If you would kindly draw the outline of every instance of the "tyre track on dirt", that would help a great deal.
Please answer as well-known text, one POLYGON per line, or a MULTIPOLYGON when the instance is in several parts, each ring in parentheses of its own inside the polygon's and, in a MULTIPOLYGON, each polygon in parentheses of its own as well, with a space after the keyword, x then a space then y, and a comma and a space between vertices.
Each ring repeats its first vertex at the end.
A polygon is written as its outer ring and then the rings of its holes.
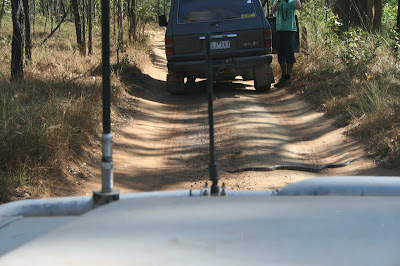
MULTIPOLYGON (((360 175, 399 175, 399 173, 377 167, 371 159, 367 158, 366 152, 357 140, 344 135, 345 130, 333 126, 334 119, 325 117, 323 113, 317 113, 298 95, 282 90, 272 89, 269 93, 263 94, 256 93, 251 83, 238 80, 232 84, 224 83, 216 84, 214 96, 216 155, 221 181, 226 183, 228 189, 246 189, 250 190, 275 189, 297 181, 318 176, 360 175), (312 173, 284 170, 265 172, 255 172, 227 173, 227 170, 245 167, 270 166, 278 164, 302 165, 306 164, 317 165, 332 163, 341 163, 359 157, 363 157, 343 168, 327 169, 319 173, 312 173)), ((115 187, 120 188, 122 193, 141 191, 182 189, 200 189, 208 178, 208 127, 207 96, 204 82, 200 82, 184 96, 170 96, 165 89, 166 63, 163 49, 163 34, 159 32, 153 35, 154 42, 153 63, 143 69, 143 81, 146 95, 133 95, 138 104, 138 109, 131 121, 119 130, 115 140, 114 158, 115 168, 115 187)))

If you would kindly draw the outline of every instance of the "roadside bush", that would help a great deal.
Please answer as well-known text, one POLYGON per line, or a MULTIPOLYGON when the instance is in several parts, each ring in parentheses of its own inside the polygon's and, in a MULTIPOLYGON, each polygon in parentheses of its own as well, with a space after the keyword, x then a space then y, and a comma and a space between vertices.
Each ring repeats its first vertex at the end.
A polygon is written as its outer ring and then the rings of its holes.
POLYGON ((101 102, 99 86, 93 85, 86 86, 78 83, 53 80, 30 80, 17 84, 12 84, 8 80, 0 79, 1 88, 0 95, 1 102, 0 107, 0 159, 0 175, 5 191, 1 191, 0 201, 4 202, 9 200, 13 189, 19 186, 38 184, 41 174, 54 172, 60 167, 60 163, 72 154, 79 154, 81 146, 88 141, 88 136, 94 135, 99 122, 100 105, 95 103, 101 102))
POLYGON ((300 13, 300 24, 308 29, 308 50, 301 54, 295 68, 295 73, 298 80, 298 89, 302 90, 306 96, 325 110, 330 115, 337 116, 339 125, 348 125, 348 133, 353 134, 361 138, 368 144, 371 154, 375 155, 385 166, 400 166, 399 136, 400 132, 399 114, 400 80, 400 64, 398 55, 399 43, 399 35, 393 28, 395 20, 395 8, 389 4, 385 4, 382 31, 378 33, 369 33, 357 28, 353 28, 346 31, 341 31, 341 22, 329 9, 323 1, 314 1, 305 5, 305 10, 300 13))

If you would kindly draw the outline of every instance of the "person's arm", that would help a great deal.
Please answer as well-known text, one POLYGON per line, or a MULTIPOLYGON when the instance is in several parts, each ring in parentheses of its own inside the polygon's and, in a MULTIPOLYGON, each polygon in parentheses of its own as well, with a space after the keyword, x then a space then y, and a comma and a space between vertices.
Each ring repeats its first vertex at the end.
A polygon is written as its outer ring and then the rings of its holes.
POLYGON ((275 13, 279 8, 281 0, 277 0, 277 2, 273 5, 272 9, 272 13, 275 13))
POLYGON ((298 9, 302 9, 302 5, 300 1, 301 0, 295 0, 294 3, 295 9, 300 10, 298 9))

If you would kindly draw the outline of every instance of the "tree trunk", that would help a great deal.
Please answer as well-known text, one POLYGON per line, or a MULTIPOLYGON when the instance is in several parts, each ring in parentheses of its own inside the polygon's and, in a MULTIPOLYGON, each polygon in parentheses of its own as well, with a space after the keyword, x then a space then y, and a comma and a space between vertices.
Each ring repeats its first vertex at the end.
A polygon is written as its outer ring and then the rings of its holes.
POLYGON ((85 54, 85 52, 82 37, 81 16, 80 18, 80 15, 78 1, 76 0, 71 0, 75 21, 75 29, 76 33, 77 41, 78 48, 81 54, 85 54))
POLYGON ((41 0, 42 14, 44 17, 46 14, 46 9, 45 0, 41 0))
POLYGON ((45 6, 44 5, 45 9, 44 8, 45 15, 45 19, 44 28, 44 32, 46 32, 46 28, 48 20, 48 12, 49 14, 48 10, 48 6, 47 3, 43 2, 45 6))
POLYGON ((93 0, 88 0, 88 53, 91 54, 93 53, 92 36, 93 18, 92 12, 93 6, 93 0))
POLYGON ((397 21, 397 31, 400 35, 400 0, 398 0, 398 6, 397 21))
POLYGON ((24 14, 23 5, 21 0, 12 0, 12 10, 13 32, 12 41, 11 76, 11 80, 19 80, 23 79, 24 74, 23 73, 23 61, 24 39, 24 14))
POLYGON ((122 51, 123 41, 123 0, 119 0, 118 7, 118 41, 121 49, 122 51))
POLYGON ((56 12, 57 22, 58 24, 61 20, 61 0, 56 0, 56 7, 55 5, 56 12))
POLYGON ((81 17, 82 25, 82 33, 83 47, 84 53, 86 56, 86 21, 85 17, 86 11, 86 0, 82 0, 82 19, 81 17))
POLYGON ((30 64, 32 59, 31 52, 32 48, 31 35, 30 15, 30 13, 29 0, 23 0, 24 13, 25 17, 25 52, 26 64, 30 64))
POLYGON ((123 0, 118 0, 118 36, 117 55, 117 59, 119 65, 119 52, 123 52, 123 0))
POLYGON ((2 3, 1 9, 0 12, 0 29, 2 26, 2 20, 4 12, 5 4, 5 0, 3 0, 2 3))
POLYGON ((383 5, 383 1, 381 0, 374 0, 374 9, 373 26, 373 30, 377 32, 381 31, 382 25, 383 5))
MULTIPOLYGON (((62 1, 62 0, 60 2, 60 7, 62 14, 62 16, 66 16, 65 15, 67 12, 65 8, 65 6, 62 1)), ((60 22, 63 18, 64 17, 61 17, 60 22)))
POLYGON ((159 21, 160 11, 160 6, 159 8, 160 4, 160 0, 157 0, 157 7, 156 11, 157 9, 157 14, 156 21, 158 22, 159 21))
POLYGON ((36 1, 33 1, 33 14, 32 21, 33 31, 33 35, 35 35, 36 31, 35 32, 36 18, 36 1))
POLYGON ((129 11, 129 18, 128 16, 129 24, 129 41, 132 42, 136 37, 136 15, 135 11, 136 5, 136 0, 129 0, 130 4, 129 11))
POLYGON ((113 23, 114 21, 113 26, 113 35, 115 38, 116 34, 116 23, 117 25, 116 16, 117 1, 119 0, 113 0, 113 23))
POLYGON ((351 27, 360 27, 365 30, 370 31, 373 25, 373 8, 374 0, 336 0, 334 7, 334 11, 337 16, 342 19, 344 28, 347 29, 351 27))
POLYGON ((50 9, 49 7, 50 13, 49 11, 50 15, 51 27, 51 31, 53 30, 54 26, 54 12, 55 14, 54 9, 54 0, 51 0, 50 5, 50 9))

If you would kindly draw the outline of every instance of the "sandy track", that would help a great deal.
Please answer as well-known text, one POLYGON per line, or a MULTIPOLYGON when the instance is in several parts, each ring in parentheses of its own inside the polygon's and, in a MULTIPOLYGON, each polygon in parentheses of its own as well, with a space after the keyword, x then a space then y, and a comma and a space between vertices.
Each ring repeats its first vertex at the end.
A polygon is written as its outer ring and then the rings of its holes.
MULTIPOLYGON (((377 167, 358 141, 344 135, 344 129, 333 126, 334 120, 326 118, 323 113, 316 113, 300 96, 284 90, 272 89, 269 93, 263 94, 256 93, 251 83, 238 80, 232 84, 226 83, 216 84, 214 101, 217 161, 220 172, 221 182, 226 182, 228 189, 275 189, 300 180, 321 176, 400 175, 398 171, 390 171, 377 167), (311 173, 295 171, 245 172, 230 174, 227 170, 245 167, 269 166, 279 164, 301 164, 318 165, 332 163, 342 163, 355 158, 361 158, 345 167, 324 170, 319 173, 311 173)), ((208 179, 208 138, 207 97, 204 84, 200 82, 184 96, 171 96, 165 90, 166 64, 163 47, 163 33, 159 32, 154 35, 154 48, 153 63, 144 69, 145 92, 140 95, 133 95, 138 103, 138 109, 131 121, 119 130, 115 138, 114 160, 115 166, 115 186, 123 192, 201 188, 208 179)))

